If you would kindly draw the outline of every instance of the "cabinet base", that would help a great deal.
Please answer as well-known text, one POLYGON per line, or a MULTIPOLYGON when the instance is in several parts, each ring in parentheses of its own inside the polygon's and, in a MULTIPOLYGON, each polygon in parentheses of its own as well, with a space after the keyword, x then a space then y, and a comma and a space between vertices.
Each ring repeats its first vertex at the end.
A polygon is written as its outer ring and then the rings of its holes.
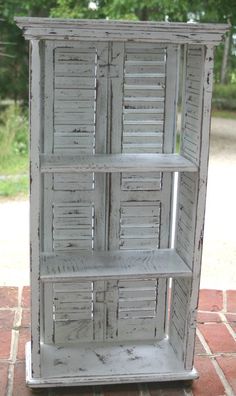
POLYGON ((198 378, 198 372, 194 369, 190 371, 184 370, 182 363, 178 361, 172 349, 167 340, 163 340, 158 342, 127 343, 106 345, 97 343, 92 346, 90 345, 78 347, 57 347, 49 345, 43 345, 41 353, 42 359, 42 376, 39 378, 33 378, 31 368, 31 349, 30 342, 26 346, 26 382, 28 386, 32 388, 73 386, 114 384, 125 383, 158 382, 184 380, 190 380, 198 378))

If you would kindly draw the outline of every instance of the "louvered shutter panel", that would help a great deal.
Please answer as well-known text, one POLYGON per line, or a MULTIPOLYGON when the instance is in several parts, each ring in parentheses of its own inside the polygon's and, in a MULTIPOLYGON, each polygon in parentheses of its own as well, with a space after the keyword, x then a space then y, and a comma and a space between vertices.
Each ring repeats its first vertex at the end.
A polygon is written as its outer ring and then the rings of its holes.
MULTIPOLYGON (((45 115, 44 132, 44 153, 86 155, 106 152, 106 138, 103 134, 107 127, 107 82, 108 44, 80 43, 71 44, 46 42, 45 63, 51 73, 46 75, 45 90, 46 89, 44 111, 45 115)), ((44 252, 53 252, 57 254, 77 254, 82 251, 91 251, 98 249, 105 249, 105 187, 106 176, 92 173, 66 173, 56 172, 44 176, 44 252)), ((99 293, 100 281, 96 282, 82 282, 50 283, 45 286, 45 307, 51 301, 50 305, 45 312, 45 338, 48 343, 67 344, 98 339, 103 339, 100 328, 104 319, 103 308, 100 312, 99 301, 94 308, 95 290, 99 293)))
MULTIPOLYGON (((106 115, 102 107, 106 107, 106 93, 107 77, 104 73, 103 64, 107 64, 108 44, 98 44, 96 47, 93 43, 53 44, 49 42, 46 46, 45 55, 45 64, 52 73, 46 75, 47 80, 45 85, 46 97, 44 109, 45 116, 44 135, 44 153, 86 155, 105 152, 106 140, 100 137, 106 127, 106 115), (99 99, 99 109, 96 107, 99 99)), ((65 252, 99 249, 104 248, 105 206, 104 198, 105 176, 95 174, 91 172, 83 173, 55 173, 44 176, 45 201, 44 206, 44 251, 65 252)))
MULTIPOLYGON (((164 121, 164 115, 166 111, 172 111, 172 117, 176 110, 176 86, 177 76, 170 64, 168 53, 174 55, 174 66, 176 66, 178 54, 175 46, 168 47, 161 45, 130 43, 119 44, 113 43, 113 57, 111 61, 117 68, 119 72, 114 79, 111 75, 111 91, 121 98, 118 104, 115 100, 111 104, 112 108, 111 135, 111 153, 150 153, 167 153, 173 151, 173 143, 174 125, 164 121), (123 60, 115 56, 116 53, 123 54, 123 60)), ((109 249, 134 250, 149 250, 169 247, 169 241, 171 193, 171 175, 160 172, 143 173, 126 172, 118 174, 112 174, 110 180, 110 218, 108 243, 109 249)), ((119 281, 117 285, 118 293, 116 291, 117 305, 117 316, 112 318, 118 339, 163 338, 165 326, 165 318, 166 279, 150 280, 145 278, 143 282, 134 279, 130 281, 119 281)))

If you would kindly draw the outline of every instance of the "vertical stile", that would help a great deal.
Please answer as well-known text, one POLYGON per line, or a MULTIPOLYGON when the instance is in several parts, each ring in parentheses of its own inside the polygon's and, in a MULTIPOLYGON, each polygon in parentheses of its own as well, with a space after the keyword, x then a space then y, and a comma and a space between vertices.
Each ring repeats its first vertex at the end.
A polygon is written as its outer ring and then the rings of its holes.
POLYGON ((48 283, 44 284, 44 295, 43 302, 45 310, 44 311, 44 317, 43 321, 44 325, 43 328, 44 330, 43 341, 48 344, 53 344, 55 340, 54 331, 53 309, 53 283, 49 282, 51 283, 48 283))
MULTIPOLYGON (((52 154, 54 145, 54 77, 54 42, 49 41, 45 41, 44 52, 45 50, 45 56, 44 67, 46 71, 44 75, 44 121, 43 144, 43 152, 46 154, 52 154)), ((46 174, 43 177, 44 192, 43 207, 43 218, 44 226, 43 251, 48 252, 52 251, 53 247, 52 221, 53 215, 53 173, 46 174)))
POLYGON ((106 315, 106 334, 104 335, 104 339, 108 341, 112 341, 118 339, 120 339, 118 332, 118 312, 119 300, 118 281, 115 280, 105 281, 106 285, 105 297, 106 315))
POLYGON ((30 128, 31 132, 30 147, 30 178, 31 182, 30 189, 30 247, 31 289, 32 293, 31 298, 32 309, 31 318, 32 362, 32 372, 35 377, 40 377, 41 373, 40 346, 40 328, 41 324, 40 311, 40 300, 41 296, 40 283, 40 266, 41 240, 41 183, 39 159, 39 154, 42 143, 42 88, 41 84, 43 71, 42 68, 42 46, 44 45, 37 40, 31 40, 31 56, 30 86, 30 128))
POLYGON ((105 337, 106 321, 106 314, 105 293, 105 281, 101 280, 98 280, 93 282, 94 286, 93 291, 93 299, 94 303, 93 314, 93 339, 96 341, 103 341, 105 337))
MULTIPOLYGON (((107 132, 108 124, 107 126, 108 119, 107 115, 108 103, 108 70, 107 66, 108 62, 108 48, 107 43, 99 43, 97 46, 97 68, 96 75, 97 73, 96 86, 96 109, 95 132, 95 153, 98 154, 106 153, 107 147, 107 132)), ((106 239, 106 175, 97 173, 94 174, 95 188, 95 213, 94 236, 94 250, 106 250, 106 239)))
MULTIPOLYGON (((112 154, 121 153, 122 141, 123 122, 122 109, 123 105, 124 73, 124 43, 111 43, 111 61, 113 65, 111 69, 110 82, 111 95, 109 103, 111 119, 110 126, 110 149, 112 154)), ((119 244, 120 224, 119 220, 120 216, 120 206, 121 194, 120 189, 121 177, 121 173, 114 173, 110 175, 109 208, 109 231, 108 242, 109 250, 115 249, 119 249, 119 244)))
MULTIPOLYGON (((177 113, 178 91, 179 54, 179 46, 175 45, 168 45, 166 49, 166 84, 165 91, 166 89, 165 112, 164 137, 163 148, 163 153, 173 153, 175 148, 177 113)), ((161 231, 160 248, 166 248, 170 247, 171 243, 172 215, 173 217, 173 203, 174 173, 162 173, 162 195, 163 193, 161 212, 161 231)), ((168 332, 168 311, 169 307, 167 302, 169 298, 169 290, 170 282, 165 279, 166 289, 164 293, 165 297, 165 303, 163 306, 163 331, 168 332), (164 319, 165 314, 165 321, 164 319)), ((164 282, 164 280, 160 280, 160 282, 164 282)))
MULTIPOLYGON (((96 94, 96 113, 95 134, 96 138, 95 143, 95 153, 107 153, 108 137, 108 115, 107 115, 109 103, 108 99, 109 97, 108 66, 109 58, 108 43, 99 43, 97 46, 97 71, 96 94)), ((106 174, 96 173, 94 177, 95 181, 95 213, 94 236, 94 250, 106 250, 107 246, 107 219, 108 213, 107 188, 108 186, 106 174)), ((105 291, 106 282, 102 280, 94 282, 94 307, 93 314, 94 340, 104 341, 106 326, 105 291)))
MULTIPOLYGON (((178 86, 179 53, 179 47, 175 45, 168 45, 166 51, 166 89, 165 112, 164 137, 163 148, 163 152, 168 154, 173 152, 175 148, 175 142, 177 115, 178 86)), ((163 198, 161 216, 161 222, 163 225, 162 234, 161 232, 162 238, 160 242, 160 247, 165 248, 170 247, 172 209, 173 181, 173 173, 163 173, 163 198)))
MULTIPOLYGON (((123 98, 124 48, 124 43, 120 42, 118 43, 110 43, 109 48, 109 90, 108 111, 109 127, 108 131, 109 137, 109 141, 108 152, 115 153, 121 153, 121 144, 123 125, 122 112, 123 98)), ((108 250, 119 249, 119 239, 120 225, 119 221, 120 215, 120 183, 121 175, 119 172, 108 175, 107 202, 107 207, 109 219, 108 223, 109 227, 109 231, 107 235, 107 244, 108 250)), ((106 340, 113 340, 117 339, 118 333, 118 329, 117 331, 119 297, 118 292, 117 282, 106 281, 105 301, 106 307, 106 340)))

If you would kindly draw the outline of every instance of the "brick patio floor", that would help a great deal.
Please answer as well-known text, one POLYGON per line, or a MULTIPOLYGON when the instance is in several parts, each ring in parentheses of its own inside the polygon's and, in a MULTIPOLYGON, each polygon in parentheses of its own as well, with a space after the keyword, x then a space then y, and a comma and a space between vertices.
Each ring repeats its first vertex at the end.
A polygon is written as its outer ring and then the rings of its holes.
POLYGON ((68 388, 32 391, 25 386, 25 363, 24 348, 25 344, 30 338, 30 314, 29 309, 30 291, 28 287, 21 288, 13 287, 0 287, 0 396, 28 396, 32 395, 53 396, 79 396, 182 396, 220 396, 224 395, 231 396, 236 396, 236 291, 201 290, 200 295, 197 336, 195 359, 195 365, 200 375, 200 379, 194 381, 192 388, 183 383, 160 384, 154 383, 148 384, 77 388, 68 388))

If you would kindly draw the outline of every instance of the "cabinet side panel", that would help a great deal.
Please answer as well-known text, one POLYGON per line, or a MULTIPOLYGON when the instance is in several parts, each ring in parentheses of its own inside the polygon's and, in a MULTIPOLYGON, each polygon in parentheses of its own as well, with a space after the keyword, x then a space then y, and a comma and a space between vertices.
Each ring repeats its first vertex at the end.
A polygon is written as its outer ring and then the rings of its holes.
MULTIPOLYGON (((209 144, 210 119, 212 88, 213 66, 213 49, 210 47, 204 47, 188 46, 186 53, 186 75, 185 95, 183 107, 183 124, 181 148, 181 154, 199 166, 199 171, 195 174, 190 174, 182 173, 180 176, 178 189, 179 195, 178 199, 175 248, 180 256, 193 271, 193 276, 192 280, 189 284, 188 302, 186 306, 185 319, 185 334, 182 340, 179 338, 175 339, 170 335, 171 344, 175 347, 177 340, 182 347, 182 352, 186 369, 191 369, 193 362, 193 355, 195 339, 196 315, 200 275, 205 207, 209 144)), ((176 302, 175 288, 173 288, 172 297, 172 305, 174 306, 176 302)), ((173 308, 172 307, 171 320, 171 326, 175 324, 174 319, 173 308)))
POLYGON ((30 188, 30 255, 31 277, 31 304, 32 310, 31 317, 32 365, 32 377, 40 377, 41 372, 40 361, 40 300, 41 294, 39 277, 40 275, 40 264, 39 260, 41 247, 42 230, 41 229, 41 181, 39 165, 39 155, 42 144, 42 92, 43 70, 43 64, 44 52, 43 43, 36 40, 32 40, 30 48, 31 52, 30 73, 30 181, 31 179, 30 188))
POLYGON ((172 296, 170 318, 170 323, 169 332, 170 342, 178 358, 182 361, 184 361, 185 354, 184 343, 185 345, 186 327, 186 317, 188 309, 190 293, 191 280, 178 278, 179 279, 173 279, 172 286, 172 296))

